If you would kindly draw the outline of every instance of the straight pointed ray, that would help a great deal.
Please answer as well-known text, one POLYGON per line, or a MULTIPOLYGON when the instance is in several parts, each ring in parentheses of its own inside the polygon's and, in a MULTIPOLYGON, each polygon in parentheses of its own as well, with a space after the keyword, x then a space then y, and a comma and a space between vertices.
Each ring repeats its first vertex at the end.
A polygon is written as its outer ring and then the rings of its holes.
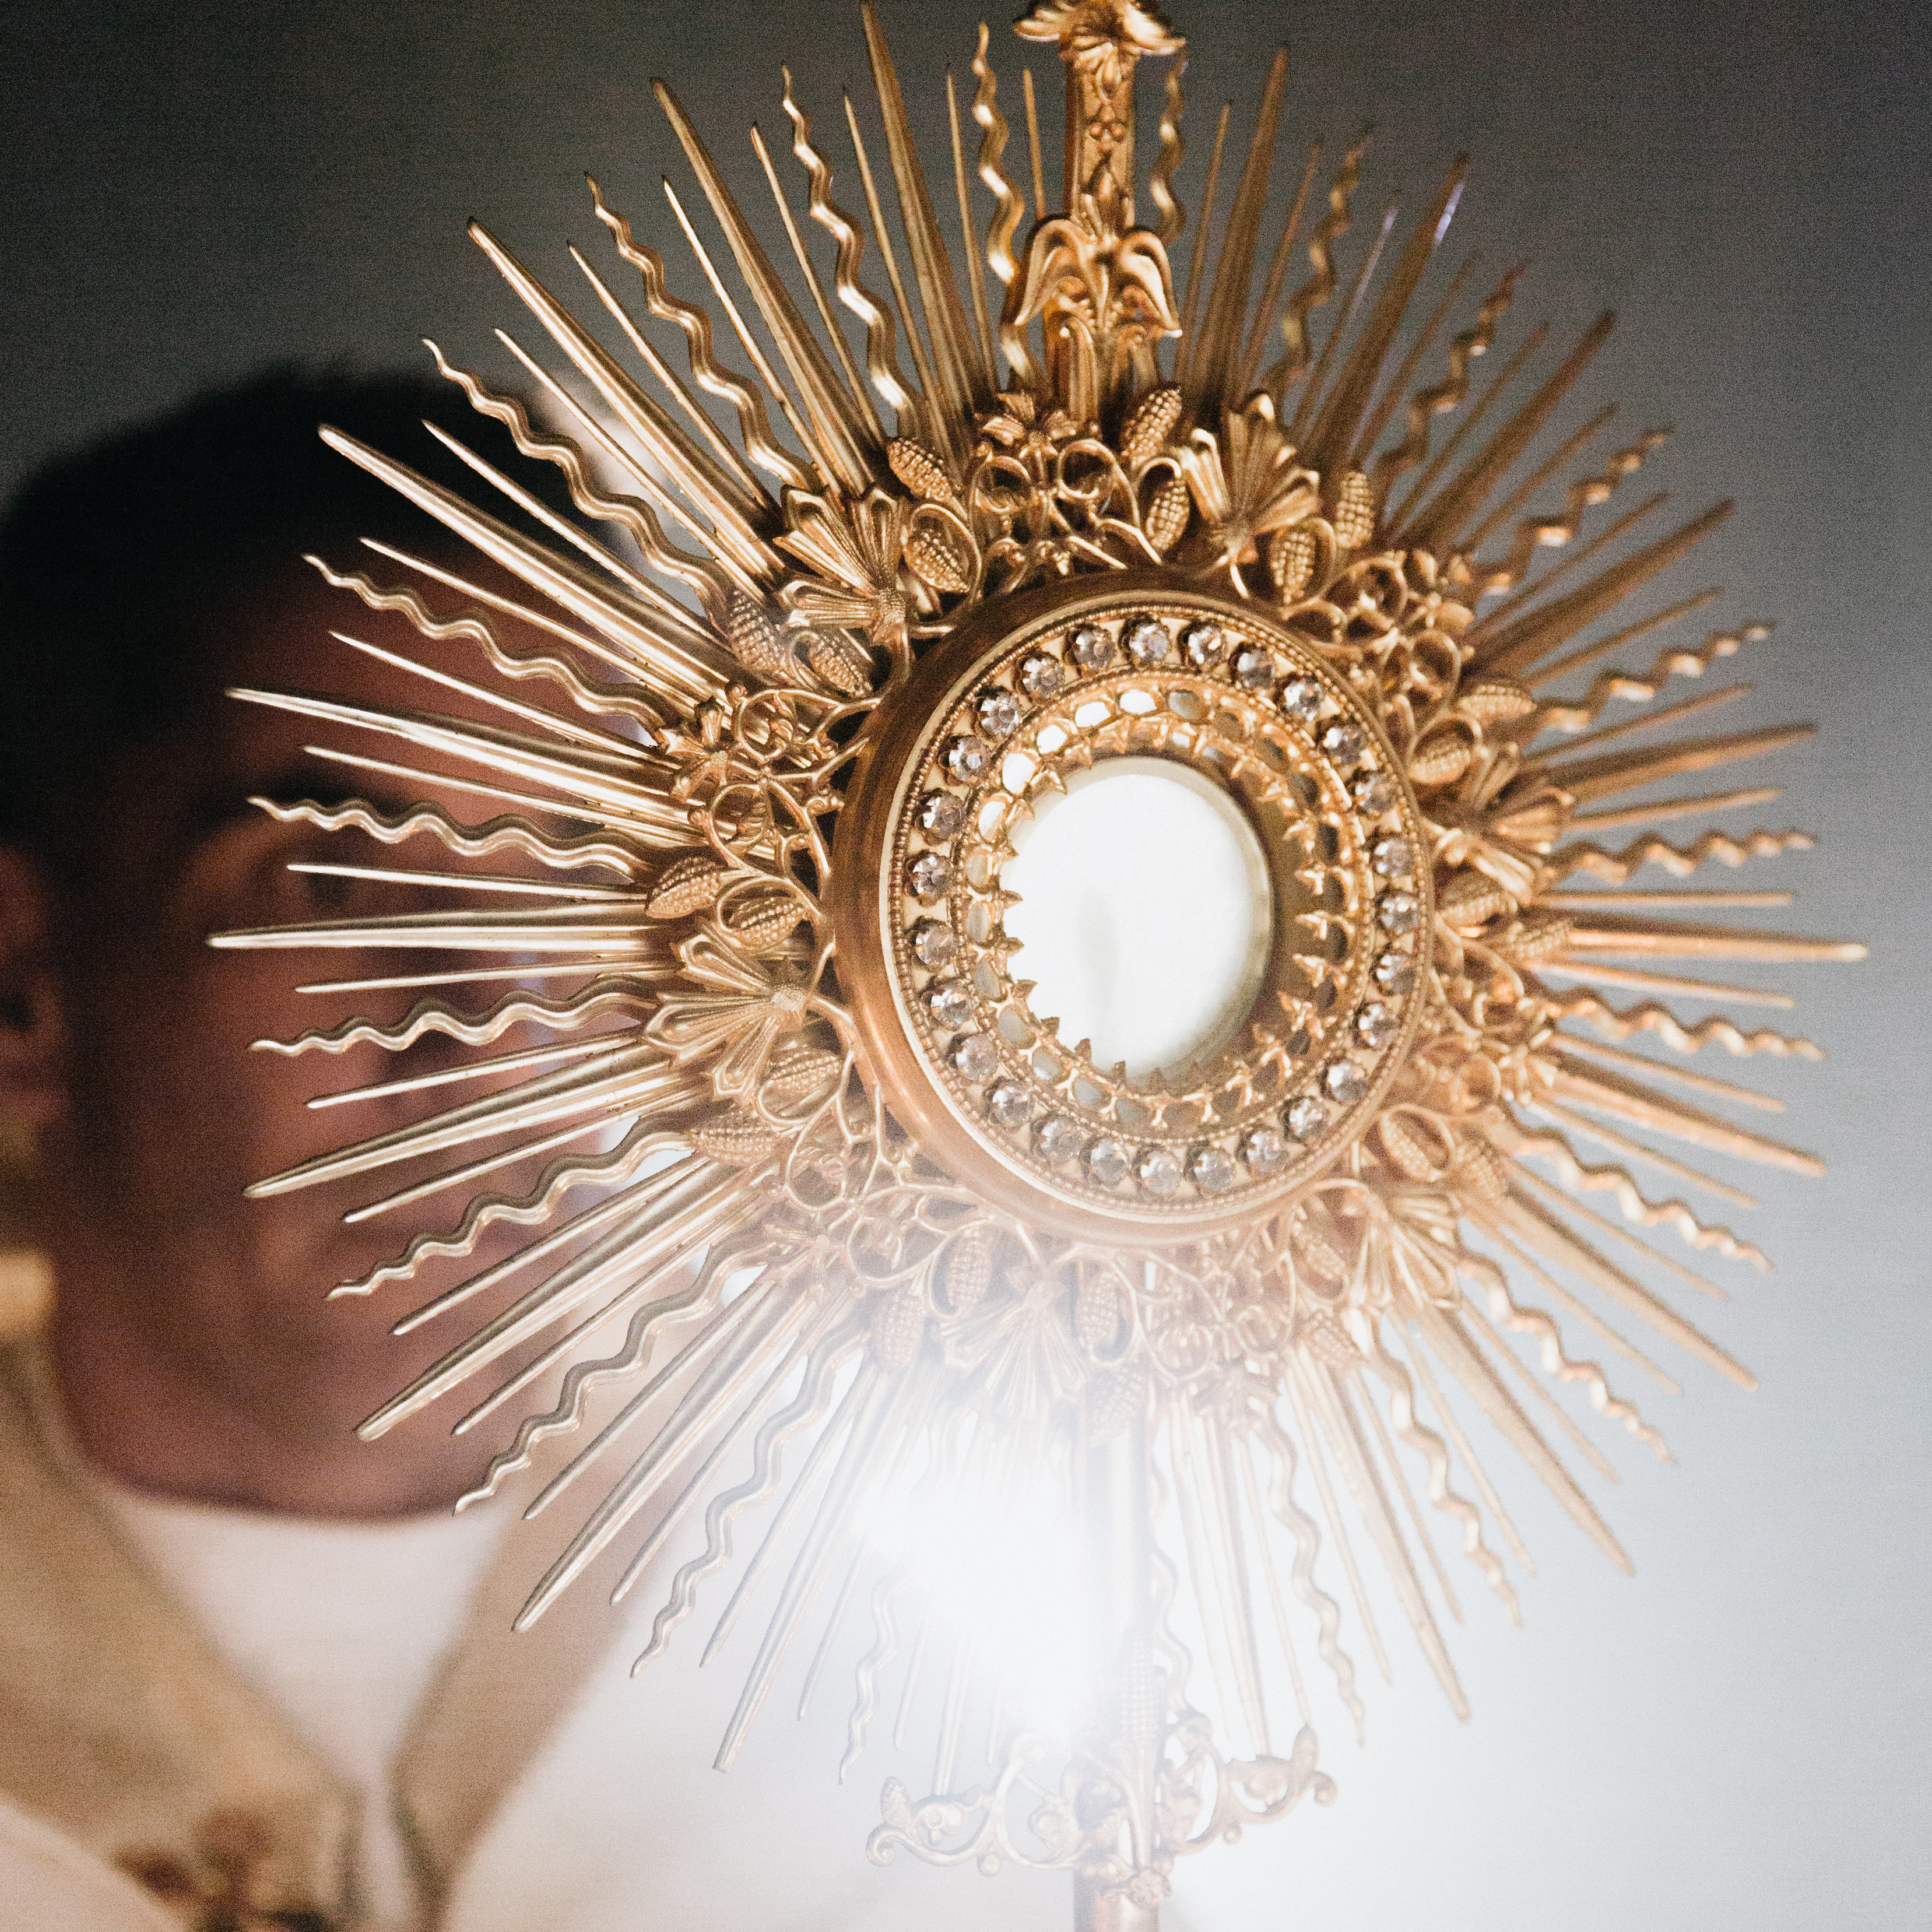
MULTIPOLYGON (((1541 767, 1541 775, 1581 803, 1639 788, 1670 778, 1776 752, 1815 735, 1815 726, 1796 724, 1677 741, 1654 749, 1610 754, 1598 758, 1553 760, 1541 767)), ((1610 821, 1600 816, 1590 822, 1601 824, 1610 821)))
POLYGON ((948 251, 932 206, 894 66, 871 0, 865 0, 861 13, 902 218, 942 399, 952 418, 962 421, 992 402, 991 373, 977 367, 948 251))
POLYGON ((1420 329, 1417 331, 1401 364, 1382 385, 1380 394, 1359 427, 1346 459, 1348 468, 1361 468, 1366 464, 1372 447, 1380 440, 1396 409, 1408 391, 1423 359, 1433 346, 1450 314, 1454 310, 1479 258, 1472 254, 1465 260, 1420 329))
POLYGON ((755 545, 758 536, 752 520, 755 508, 738 482, 697 446, 544 286, 479 223, 471 224, 470 235, 619 422, 660 464, 684 495, 705 514, 730 526, 748 550, 755 545))
POLYGON ((1496 431, 1480 452, 1410 520, 1406 516, 1400 533, 1404 542, 1426 548, 1447 549, 1453 547, 1481 504, 1516 461, 1603 346, 1614 326, 1614 315, 1606 312, 1599 317, 1542 387, 1496 431))
POLYGON ((1187 369, 1200 407, 1210 416, 1238 400, 1232 394, 1240 353, 1242 335, 1280 121, 1283 108, 1288 64, 1287 50, 1278 49, 1264 82, 1252 136, 1228 218, 1198 335, 1195 336, 1187 369))
MULTIPOLYGON (((1453 338, 1443 380, 1412 394, 1408 402, 1405 434, 1401 442, 1376 457, 1369 470, 1370 499, 1383 508, 1384 524, 1393 525, 1400 520, 1388 513, 1394 483, 1408 471, 1423 464, 1428 456, 1431 418, 1460 409, 1467 396, 1470 365, 1475 358, 1490 352, 1497 325, 1511 304, 1520 268, 1514 268, 1485 298, 1472 325, 1453 338)), ((1438 458, 1430 464, 1403 508, 1426 488, 1514 372, 1509 368, 1466 418, 1438 458)), ((1390 384, 1387 406, 1391 407, 1413 375, 1413 368, 1407 364, 1390 384)), ((1359 465, 1382 427, 1378 422, 1365 436, 1352 463, 1359 465)), ((1521 355, 1527 354, 1538 339, 1534 334, 1521 355)), ((1438 325, 1432 321, 1426 334, 1432 339, 1438 325)), ((1451 304, 1456 290, 1453 287, 1444 310, 1451 304)))
POLYGON ((886 435, 854 360, 843 330, 834 317, 818 274, 806 249, 792 209, 781 186, 759 128, 754 123, 749 136, 802 274, 812 295, 826 337, 831 344, 854 407, 860 412, 874 441, 883 444, 886 435))
POLYGON ((1328 376, 1343 342, 1348 339, 1401 211, 1399 200, 1393 199, 1386 206, 1376 235, 1358 267, 1341 310, 1328 331, 1312 368, 1306 378, 1290 428, 1291 437, 1301 440, 1326 398, 1328 376))
POLYGON ((1816 1156, 1744 1129, 1685 1102, 1664 1096, 1567 1054, 1558 1054, 1551 1092, 1579 1106, 1611 1113, 1641 1128, 1719 1152, 1809 1176, 1820 1174, 1824 1167, 1816 1156))
MULTIPOLYGON (((1430 458, 1399 507, 1386 509, 1382 520, 1392 541, 1406 536, 1408 520, 1461 449, 1547 338, 1549 324, 1538 324, 1511 354, 1434 455, 1430 458)), ((1426 452, 1426 439, 1418 440, 1418 432, 1426 428, 1412 418, 1412 434, 1399 454, 1405 469, 1421 461, 1426 452)), ((1466 394, 1466 367, 1457 382, 1453 351, 1452 364, 1448 398, 1440 407, 1460 409, 1466 394)), ((1513 291, 1513 283, 1521 271, 1514 271, 1491 302, 1513 291)), ((1480 337, 1480 315, 1477 332, 1486 348, 1493 337, 1480 337)), ((1388 498, 1384 492, 1376 500, 1386 504, 1388 498)))
POLYGON ((1191 374, 1191 362, 1196 337, 1196 321, 1204 286, 1204 270, 1220 182, 1220 170, 1232 108, 1224 104, 1216 122, 1184 285, 1181 340, 1175 355, 1174 374, 1176 384, 1186 386, 1191 374))
POLYGON ((662 80, 653 80, 652 90, 698 178, 743 278, 787 366, 838 481, 850 488, 862 489, 872 469, 863 439, 866 428, 844 398, 836 374, 768 258, 760 247, 711 155, 674 92, 662 80))
MULTIPOLYGON (((860 229, 830 199, 830 168, 811 142, 810 120, 793 97, 789 69, 782 70, 784 85, 782 105, 794 128, 793 154, 808 172, 808 210, 812 219, 831 235, 837 247, 833 286, 842 303, 866 326, 868 376, 880 398, 898 413, 898 434, 920 425, 923 401, 904 385, 893 353, 894 324, 891 315, 865 287, 857 274, 865 239, 860 229)), ((868 411, 868 422, 877 424, 876 416, 868 411)))
POLYGON ((338 431, 324 428, 322 440, 416 503, 498 563, 627 652, 643 682, 674 703, 692 704, 722 688, 728 675, 722 651, 695 647, 669 634, 652 612, 613 587, 598 584, 577 566, 536 544, 500 522, 472 509, 439 486, 338 431))
POLYGON ((1471 637, 1468 647, 1484 668, 1514 674, 1528 669, 1714 532, 1730 515, 1734 506, 1726 502, 1718 504, 1669 536, 1627 558, 1555 603, 1533 609, 1486 634, 1471 637))
POLYGON ((1262 357, 1270 339, 1288 264, 1322 150, 1318 140, 1310 146, 1301 176, 1282 226, 1250 321, 1248 341, 1242 356, 1240 374, 1234 393, 1244 398, 1256 388, 1262 357))
POLYGON ((1324 400, 1304 446, 1306 460, 1324 472, 1344 468, 1375 386, 1420 281, 1454 216, 1466 173, 1467 157, 1453 163, 1432 203, 1418 223, 1384 285, 1372 313, 1324 400))

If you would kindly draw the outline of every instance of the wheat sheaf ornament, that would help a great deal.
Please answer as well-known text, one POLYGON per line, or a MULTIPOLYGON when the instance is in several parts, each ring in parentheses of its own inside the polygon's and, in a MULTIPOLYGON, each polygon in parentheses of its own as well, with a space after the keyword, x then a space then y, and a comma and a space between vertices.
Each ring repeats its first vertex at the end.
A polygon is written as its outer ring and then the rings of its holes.
POLYGON ((1224 214, 1222 114, 1198 190, 1184 271, 1180 41, 1132 0, 1045 0, 1018 24, 1065 62, 1064 194, 1056 210, 1028 76, 1024 177, 981 27, 972 66, 975 158, 950 76, 950 176, 929 177, 889 50, 863 11, 882 142, 845 102, 846 199, 788 76, 790 181, 754 129, 789 262, 755 237, 737 191, 670 89, 656 89, 701 188, 705 230, 666 186, 714 320, 592 185, 616 268, 578 255, 602 336, 481 226, 473 229, 568 374, 505 335, 542 413, 437 360, 527 457, 556 465, 583 515, 572 524, 483 458, 493 511, 333 430, 326 437, 489 560, 472 576, 379 545, 386 575, 320 563, 330 581, 473 658, 462 716, 242 692, 331 728, 330 758, 486 802, 478 821, 356 804, 270 808, 391 843, 440 842, 446 863, 311 868, 446 892, 448 908, 223 936, 218 944, 400 950, 433 969, 344 985, 419 996, 400 1023, 364 1020, 280 1047, 467 1042, 484 1085, 406 1126, 260 1184, 258 1193, 447 1164, 370 1210, 439 1192, 467 1202, 391 1263, 338 1292, 403 1293, 420 1264, 528 1228, 525 1244, 402 1318, 458 1338, 364 1429, 466 1404, 458 1426, 528 1412, 478 1494, 602 1417, 546 1498, 592 1470, 602 1496, 530 1596, 527 1622, 616 1544, 662 1592, 646 1658, 717 1594, 713 1650, 748 1605, 744 1689, 718 1757, 726 1765, 784 1672, 853 1672, 848 1772, 866 1753, 921 1754, 887 1781, 872 1852, 1076 1874, 1082 1923, 1153 1926, 1177 1858, 1334 1790, 1318 1766, 1309 1692, 1320 1675, 1359 1720, 1352 1628, 1386 1669, 1375 1604, 1396 1604, 1452 1704, 1464 1708, 1438 1606, 1460 1615, 1447 1555, 1516 1610, 1505 1556, 1528 1561, 1467 1421, 1479 1417, 1616 1565, 1628 1559, 1564 1462, 1607 1467, 1582 1409, 1663 1442, 1592 1358, 1672 1387, 1646 1348, 1747 1372, 1648 1283, 1701 1286, 1684 1256, 1764 1267, 1762 1257, 1676 1197, 1655 1200, 1607 1156, 1735 1204, 1742 1195, 1657 1142, 1811 1174, 1818 1164, 1728 1111, 1749 1091, 1630 1044, 1684 1055, 1816 1056, 1808 1043, 1645 997, 1790 1003, 1696 976, 1707 963, 1859 956, 1858 947, 1709 922, 1786 896, 1676 883, 1808 842, 1794 832, 1661 833, 1770 800, 1771 789, 1629 796, 1774 752, 1804 727, 1684 736, 1660 729, 1738 694, 1699 681, 1762 627, 1622 656, 1715 594, 1627 604, 1721 520, 1725 506, 1660 534, 1660 498, 1587 524, 1660 440, 1604 453, 1607 411, 1555 443, 1558 410, 1609 329, 1538 364, 1540 329, 1478 386, 1517 278, 1430 277, 1460 190, 1460 163, 1406 236, 1390 221, 1347 274, 1360 146, 1327 180, 1316 152, 1270 195, 1285 59, 1270 74, 1224 214), (1008 867, 1052 803, 1110 762, 1150 763, 1226 802, 1252 832, 1265 913, 1250 999, 1208 1049, 1133 1076, 1063 1028, 1028 976, 1008 867), (935 1543, 1079 1559, 1012 1615, 934 1560, 935 1543), (1168 62, 1156 151, 1136 217, 1138 64, 1168 62), (1057 1723, 1040 1720, 1039 1666, 1071 1690, 1057 1723))

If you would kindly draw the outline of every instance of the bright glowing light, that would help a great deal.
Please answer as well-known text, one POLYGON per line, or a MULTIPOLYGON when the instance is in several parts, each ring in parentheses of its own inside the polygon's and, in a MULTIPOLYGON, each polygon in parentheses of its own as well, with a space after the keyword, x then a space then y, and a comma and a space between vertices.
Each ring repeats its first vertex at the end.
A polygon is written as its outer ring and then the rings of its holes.
POLYGON ((890 1566, 904 1566, 908 1586, 928 1601, 938 1634, 965 1642, 986 1676, 999 1684, 1001 1713, 1010 1724, 1062 1738, 1072 1730, 1092 1689, 1094 1657, 1082 1527, 1071 1510, 1063 1472, 1028 1466, 994 1444, 977 1444, 970 1455, 956 1442, 881 1495, 862 1527, 867 1542, 890 1566))

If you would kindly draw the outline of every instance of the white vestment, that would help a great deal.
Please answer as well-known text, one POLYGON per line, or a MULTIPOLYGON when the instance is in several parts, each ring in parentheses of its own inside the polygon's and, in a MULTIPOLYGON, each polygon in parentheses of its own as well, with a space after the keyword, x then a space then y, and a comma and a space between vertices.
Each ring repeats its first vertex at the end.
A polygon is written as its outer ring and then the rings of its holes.
POLYGON ((653 1577, 619 1613, 608 1599, 634 1538, 596 1566, 526 1636, 509 1624, 560 1540, 551 1521, 521 1522, 522 1488, 497 1516, 372 1526, 308 1523, 120 1496, 79 1464, 62 1430, 37 1345, 0 1348, 0 1932, 140 1932, 208 1924, 245 1906, 248 1924, 340 1932, 1059 1932, 1071 1919, 1066 1874, 931 1869, 902 1856, 883 1870, 864 1856, 888 1767, 922 1791, 922 1773, 875 1742, 844 1786, 836 1779, 852 1682, 849 1658, 820 1684, 808 1724, 794 1722, 799 1672, 781 1682, 728 1775, 711 1768, 761 1621, 754 1612, 716 1666, 700 1670, 698 1653, 730 1589, 714 1585, 664 1656, 632 1676, 664 1586, 653 1577))

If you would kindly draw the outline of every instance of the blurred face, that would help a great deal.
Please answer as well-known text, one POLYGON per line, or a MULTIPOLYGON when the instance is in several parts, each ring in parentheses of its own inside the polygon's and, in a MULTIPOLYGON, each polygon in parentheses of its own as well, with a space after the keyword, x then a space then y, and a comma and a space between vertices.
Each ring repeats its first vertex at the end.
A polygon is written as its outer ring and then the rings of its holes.
MULTIPOLYGON (((40 1137, 50 1187, 57 1273, 56 1356, 74 1408, 85 1409, 91 1384, 164 1383, 179 1404, 205 1399, 286 1443, 340 1449, 355 1423, 462 1336, 469 1313, 402 1341, 388 1332, 400 1313, 515 1244, 514 1239, 359 1298, 328 1300, 332 1286, 362 1278, 420 1233, 454 1225, 469 1192, 460 1188, 358 1226, 344 1221, 350 1208, 460 1161, 448 1156, 266 1200, 244 1198, 248 1184, 346 1142, 380 1132, 485 1090, 476 1084, 314 1111, 310 1097, 439 1070, 469 1052, 437 1033, 396 1054, 367 1044, 290 1056, 256 1046, 337 1027, 355 1014, 398 1021, 422 993, 303 993, 303 982, 453 969, 462 958, 399 952, 214 951, 207 939, 225 930, 409 910, 420 890, 291 873, 291 860, 417 867, 436 863, 440 848, 419 837, 400 847, 276 820, 248 802, 254 796, 330 804, 354 795, 392 815, 414 801, 419 785, 326 763, 303 748, 320 737, 366 755, 421 764, 405 746, 214 695, 177 730, 117 762, 101 778, 101 853, 88 884, 51 907, 51 952, 64 1038, 58 1103, 40 1137)), ((463 709, 460 699, 330 640, 332 627, 400 651, 422 648, 405 623, 299 579, 239 614, 227 676, 232 682, 419 709, 463 709)), ((455 1412, 416 1418, 378 1445, 348 1445, 361 1457, 429 1459, 441 1490, 478 1452, 446 1440, 455 1412)), ((436 988, 431 995, 472 1012, 514 988, 503 982, 436 988)), ((474 823, 502 807, 446 792, 452 814, 474 823)), ((520 1033, 500 1050, 534 1043, 520 1033)))

